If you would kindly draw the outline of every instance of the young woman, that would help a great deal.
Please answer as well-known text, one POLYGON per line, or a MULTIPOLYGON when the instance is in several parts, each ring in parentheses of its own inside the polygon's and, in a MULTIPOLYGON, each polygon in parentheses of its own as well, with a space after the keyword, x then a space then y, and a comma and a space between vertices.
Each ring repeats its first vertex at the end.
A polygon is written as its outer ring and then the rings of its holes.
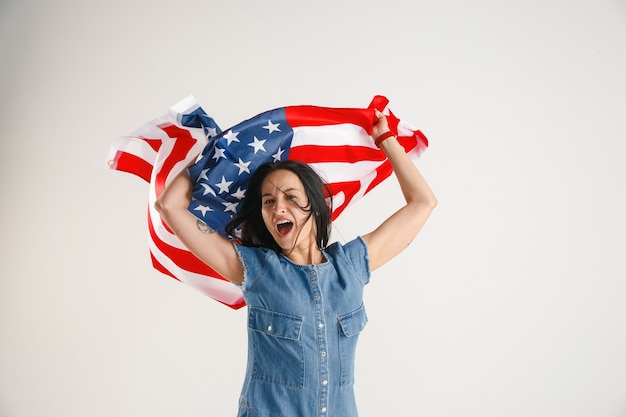
POLYGON ((386 118, 377 111, 378 119, 372 129, 372 137, 385 153, 392 166, 407 203, 373 231, 344 244, 334 243, 328 246, 331 208, 326 206, 323 182, 309 165, 288 161, 262 165, 254 172, 241 211, 226 228, 232 232, 240 227, 241 243, 235 243, 216 233, 188 211, 191 194, 191 184, 186 171, 173 180, 155 205, 163 219, 189 250, 219 273, 242 288, 248 308, 248 364, 239 406, 239 416, 269 417, 358 416, 353 389, 354 359, 357 339, 367 320, 362 298, 364 285, 369 281, 370 273, 402 251, 420 231, 437 202, 431 190, 396 138, 390 134, 386 118))

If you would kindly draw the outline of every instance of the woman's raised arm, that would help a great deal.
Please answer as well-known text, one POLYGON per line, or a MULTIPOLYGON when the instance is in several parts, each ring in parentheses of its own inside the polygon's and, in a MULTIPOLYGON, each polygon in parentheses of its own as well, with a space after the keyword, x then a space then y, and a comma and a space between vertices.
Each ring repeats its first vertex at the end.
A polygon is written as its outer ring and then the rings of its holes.
MULTIPOLYGON (((381 146, 391 164, 406 202, 404 206, 388 218, 375 230, 363 236, 368 248, 371 271, 376 269, 398 254, 408 246, 421 229, 437 204, 437 201, 432 191, 420 173, 403 148, 393 135, 382 141, 381 146)), ((375 140, 389 131, 386 117, 377 111, 378 120, 374 127, 372 136, 375 140)))
POLYGON ((187 210, 191 199, 191 182, 186 168, 170 183, 155 203, 155 207, 163 220, 172 231, 191 252, 225 278, 240 285, 243 281, 243 266, 231 242, 199 220, 187 210))

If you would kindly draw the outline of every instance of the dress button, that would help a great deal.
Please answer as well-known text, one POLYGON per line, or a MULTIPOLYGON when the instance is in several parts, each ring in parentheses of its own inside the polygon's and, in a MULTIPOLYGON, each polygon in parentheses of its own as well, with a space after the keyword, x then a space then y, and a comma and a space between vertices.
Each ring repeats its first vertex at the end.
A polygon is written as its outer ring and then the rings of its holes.
POLYGON ((322 407, 321 411, 322 413, 326 413, 327 409, 326 407, 322 407))
POLYGON ((321 351, 321 356, 324 357, 326 356, 326 352, 324 350, 322 353, 321 351))
POLYGON ((319 323, 318 326, 320 329, 324 328, 324 323, 319 323))
POLYGON ((328 384, 328 381, 327 380, 323 380, 322 382, 322 386, 323 384, 324 386, 328 384))
POLYGON ((320 300, 321 297, 319 295, 315 295, 314 298, 316 300, 320 300))
POLYGON ((271 332, 272 330, 272 326, 271 325, 267 327, 267 330, 271 332))

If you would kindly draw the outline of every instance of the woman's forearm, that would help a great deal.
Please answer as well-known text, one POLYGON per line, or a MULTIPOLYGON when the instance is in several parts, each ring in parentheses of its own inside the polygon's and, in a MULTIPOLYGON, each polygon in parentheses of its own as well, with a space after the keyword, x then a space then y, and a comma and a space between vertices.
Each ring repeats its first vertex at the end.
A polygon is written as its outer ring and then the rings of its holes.
POLYGON ((391 164, 407 204, 418 204, 433 208, 438 204, 435 196, 431 189, 413 162, 407 154, 402 146, 394 136, 380 143, 381 148, 385 153, 391 164))

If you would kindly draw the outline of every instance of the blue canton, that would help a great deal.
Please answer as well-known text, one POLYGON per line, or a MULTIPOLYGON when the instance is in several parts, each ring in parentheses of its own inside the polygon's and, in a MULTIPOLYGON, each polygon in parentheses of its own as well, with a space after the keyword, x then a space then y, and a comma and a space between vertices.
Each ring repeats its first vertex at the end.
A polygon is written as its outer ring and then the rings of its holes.
POLYGON ((189 209, 193 214, 213 229, 226 236, 225 227, 238 211, 247 189, 251 175, 257 167, 267 162, 279 161, 287 158, 293 135, 293 131, 287 123, 284 108, 279 108, 261 114, 234 126, 222 133, 213 120, 202 112, 188 115, 186 122, 203 128, 210 140, 197 160, 188 170, 193 184, 192 199, 189 209))

